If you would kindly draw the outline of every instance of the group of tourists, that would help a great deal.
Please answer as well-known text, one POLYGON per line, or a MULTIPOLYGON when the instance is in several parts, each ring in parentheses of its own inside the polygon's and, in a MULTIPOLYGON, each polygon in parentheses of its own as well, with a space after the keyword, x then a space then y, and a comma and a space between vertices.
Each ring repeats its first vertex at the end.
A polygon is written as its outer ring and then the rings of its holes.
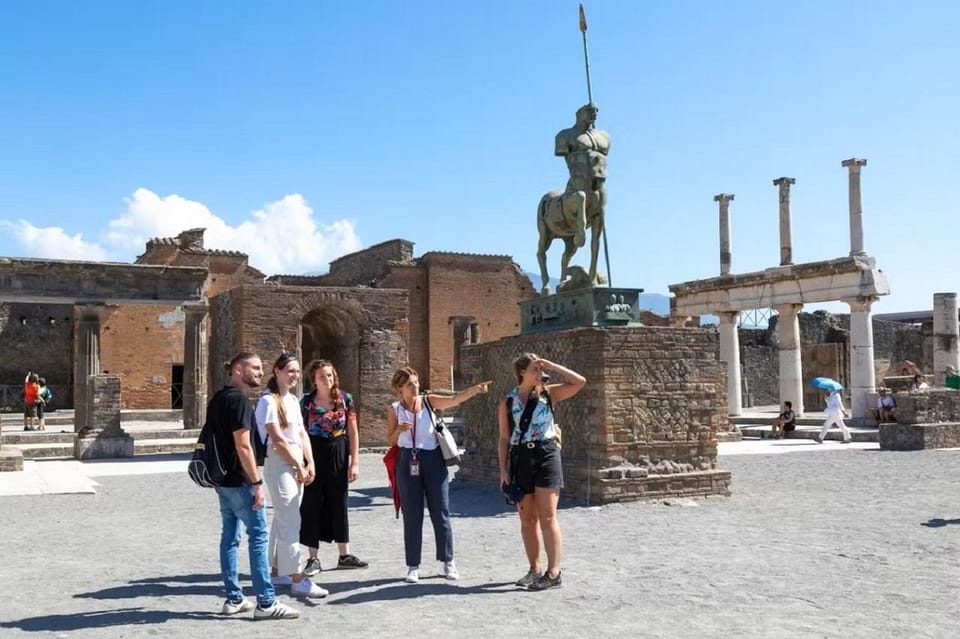
POLYGON ((28 371, 24 380, 24 431, 45 431, 45 411, 51 404, 53 397, 52 392, 46 383, 46 379, 31 371, 28 371))
MULTIPOLYGON (((271 368, 271 377, 253 410, 246 394, 260 386, 264 374, 262 362, 256 354, 242 351, 225 364, 230 380, 208 402, 207 421, 222 455, 239 462, 216 487, 222 520, 220 560, 226 595, 221 612, 226 616, 253 611, 255 620, 297 618, 300 611, 276 600, 277 588, 286 588, 295 597, 322 598, 329 593, 311 579, 320 572, 319 542, 338 543, 338 569, 364 568, 368 565, 350 552, 347 507, 348 485, 359 477, 359 442, 355 404, 351 394, 340 388, 337 370, 331 362, 320 360, 309 363, 307 377, 313 389, 298 401, 295 392, 302 370, 294 353, 283 352, 271 368), (238 579, 237 556, 243 527, 247 530, 255 603, 245 599, 238 579), (264 508, 266 490, 275 511, 269 531, 264 508), (300 547, 309 549, 305 562, 300 547)), ((517 384, 498 405, 500 479, 505 492, 516 492, 522 542, 529 566, 516 585, 533 592, 561 586, 562 539, 556 511, 563 480, 560 456, 560 431, 553 418, 553 405, 575 395, 587 381, 578 373, 532 354, 524 354, 513 363, 517 384), (541 566, 541 544, 546 553, 546 570, 541 566), (551 384, 551 374, 564 381, 551 384)), ((425 505, 434 530, 436 553, 446 579, 458 580, 450 515, 449 472, 438 441, 436 410, 447 410, 489 390, 487 381, 451 395, 421 394, 418 371, 408 366, 395 371, 390 384, 398 398, 386 410, 388 443, 397 447, 395 474, 402 514, 406 571, 402 581, 415 584, 420 580, 423 522, 425 505)))

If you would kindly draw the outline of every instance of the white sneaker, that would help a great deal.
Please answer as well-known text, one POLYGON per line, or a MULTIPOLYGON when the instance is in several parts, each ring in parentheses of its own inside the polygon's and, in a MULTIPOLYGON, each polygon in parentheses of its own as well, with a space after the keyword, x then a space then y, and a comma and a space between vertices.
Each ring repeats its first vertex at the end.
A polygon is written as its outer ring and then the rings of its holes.
POLYGON ((419 566, 415 567, 408 567, 408 571, 406 576, 403 581, 407 583, 415 584, 419 582, 419 566))
POLYGON ((271 582, 276 588, 277 586, 284 587, 288 587, 292 585, 292 579, 287 575, 278 575, 274 576, 271 576, 271 582))
POLYGON ((444 575, 446 579, 451 580, 459 580, 459 573, 453 560, 444 563, 444 575))
POLYGON ((300 616, 299 611, 291 607, 285 605, 275 600, 271 607, 265 608, 257 606, 254 612, 254 620, 275 619, 294 619, 300 616))
POLYGON ((310 579, 306 577, 299 582, 293 582, 291 586, 291 594, 295 596, 311 598, 324 598, 330 593, 325 589, 313 583, 310 579))
POLYGON ((222 615, 233 615, 253 610, 256 604, 246 599, 244 599, 237 603, 234 603, 228 600, 225 601, 222 607, 221 612, 222 615))

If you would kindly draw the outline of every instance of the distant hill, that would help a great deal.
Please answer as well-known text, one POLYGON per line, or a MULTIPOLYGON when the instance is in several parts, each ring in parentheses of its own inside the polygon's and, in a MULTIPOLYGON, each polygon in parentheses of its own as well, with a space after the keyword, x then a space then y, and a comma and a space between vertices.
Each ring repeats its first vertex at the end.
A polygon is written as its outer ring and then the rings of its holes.
MULTIPOLYGON (((665 316, 669 316, 670 312, 670 298, 666 295, 655 293, 642 293, 639 298, 639 306, 641 310, 648 310, 657 314, 665 316)), ((540 276, 531 272, 523 273, 528 276, 533 284, 535 290, 539 290, 541 281, 540 276)), ((551 290, 556 291, 559 280, 551 277, 550 282, 551 290)))

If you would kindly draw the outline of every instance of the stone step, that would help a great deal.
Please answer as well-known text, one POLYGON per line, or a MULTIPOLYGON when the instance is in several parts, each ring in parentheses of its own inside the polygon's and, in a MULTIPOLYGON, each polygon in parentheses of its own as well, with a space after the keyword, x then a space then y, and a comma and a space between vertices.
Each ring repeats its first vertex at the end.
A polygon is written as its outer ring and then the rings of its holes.
MULTIPOLYGON (((751 438, 766 439, 770 437, 772 427, 768 425, 740 425, 740 431, 743 438, 751 438)), ((879 441, 879 434, 876 428, 858 428, 852 427, 848 429, 854 442, 870 442, 875 443, 879 441)), ((785 434, 784 439, 805 439, 814 440, 819 433, 821 424, 817 424, 816 427, 805 427, 799 424, 796 430, 785 434)), ((832 428, 826 435, 827 440, 842 441, 840 429, 832 428)))
MULTIPOLYGON (((199 432, 198 430, 142 432, 134 434, 134 450, 136 455, 166 453, 184 453, 193 451, 199 432), (172 433, 180 436, 171 436, 172 433)), ((4 448, 20 450, 24 459, 72 458, 74 454, 73 434, 50 434, 38 433, 42 438, 31 441, 13 443, 9 443, 4 435, 4 448), (66 440, 57 439, 58 436, 70 438, 66 440)))
POLYGON ((24 459, 42 459, 65 458, 73 458, 74 454, 74 446, 72 441, 69 443, 39 443, 23 444, 11 446, 9 448, 21 451, 24 459))
POLYGON ((135 439, 135 455, 171 453, 188 453, 193 452, 196 442, 196 438, 188 439, 135 439))
POLYGON ((146 430, 132 430, 125 430, 128 434, 132 435, 135 441, 146 440, 179 440, 181 439, 195 443, 200 433, 200 429, 178 429, 174 430, 168 429, 146 430))
POLYGON ((47 431, 15 432, 4 433, 0 438, 0 442, 3 446, 12 445, 47 444, 72 444, 74 437, 74 432, 55 432, 48 430, 47 431))
MULTIPOLYGON (((729 419, 730 422, 739 426, 748 425, 769 425, 778 415, 742 415, 740 416, 731 416, 729 419)), ((798 426, 822 426, 824 419, 823 415, 810 417, 808 416, 798 418, 796 422, 798 426)))

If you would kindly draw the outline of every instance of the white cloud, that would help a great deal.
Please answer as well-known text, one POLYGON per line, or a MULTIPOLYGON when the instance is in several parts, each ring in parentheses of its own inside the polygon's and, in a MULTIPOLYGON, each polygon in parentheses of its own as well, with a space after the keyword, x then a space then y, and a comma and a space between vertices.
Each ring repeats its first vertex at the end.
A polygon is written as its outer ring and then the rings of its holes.
POLYGON ((70 239, 60 228, 39 229, 22 221, 16 224, 32 229, 31 237, 58 234, 77 245, 75 253, 61 249, 40 254, 39 247, 44 241, 26 241, 27 233, 16 237, 33 254, 43 257, 81 256, 85 259, 103 260, 107 254, 118 260, 129 261, 144 250, 147 240, 153 237, 172 237, 187 229, 199 227, 205 228, 204 242, 205 248, 243 251, 248 254, 250 265, 268 274, 326 271, 329 262, 343 255, 361 249, 361 243, 351 220, 341 219, 325 224, 319 222, 313 210, 300 193, 288 195, 251 213, 248 219, 235 226, 230 225, 201 202, 190 200, 175 194, 161 196, 145 188, 139 188, 126 199, 126 212, 109 221, 100 245, 83 241, 79 234, 70 239))
POLYGON ((105 261, 108 253, 98 244, 85 241, 80 233, 71 236, 60 227, 38 227, 24 220, 14 222, 0 221, 0 227, 10 230, 13 236, 24 249, 26 254, 32 257, 56 259, 105 261))

